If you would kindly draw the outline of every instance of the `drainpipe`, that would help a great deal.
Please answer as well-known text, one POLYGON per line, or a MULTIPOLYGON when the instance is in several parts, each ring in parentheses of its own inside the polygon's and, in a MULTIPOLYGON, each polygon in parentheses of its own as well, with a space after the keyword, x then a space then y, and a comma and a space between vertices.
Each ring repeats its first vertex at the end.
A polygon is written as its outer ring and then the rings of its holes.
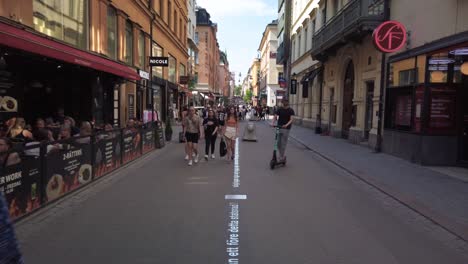
MULTIPOLYGON (((384 99, 385 85, 385 81, 387 76, 386 73, 386 57, 385 53, 382 52, 381 59, 381 76, 380 87, 379 104, 378 117, 377 140, 376 145, 374 151, 374 152, 378 153, 382 151, 382 144, 383 138, 382 140, 383 120, 384 105, 383 103, 384 99)), ((389 0, 385 0, 384 3, 384 19, 385 21, 390 19, 390 17, 389 0)))

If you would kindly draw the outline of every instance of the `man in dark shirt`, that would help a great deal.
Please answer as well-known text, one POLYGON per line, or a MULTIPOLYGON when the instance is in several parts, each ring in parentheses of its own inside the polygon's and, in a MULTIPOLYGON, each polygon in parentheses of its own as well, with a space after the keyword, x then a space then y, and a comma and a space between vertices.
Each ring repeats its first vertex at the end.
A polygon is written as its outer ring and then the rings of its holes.
POLYGON ((288 140, 289 132, 292 126, 293 116, 295 115, 294 110, 289 107, 289 103, 287 99, 282 99, 282 106, 275 113, 273 120, 272 126, 274 126, 276 121, 278 121, 276 126, 280 127, 278 142, 278 148, 280 156, 280 161, 285 160, 285 152, 288 140))

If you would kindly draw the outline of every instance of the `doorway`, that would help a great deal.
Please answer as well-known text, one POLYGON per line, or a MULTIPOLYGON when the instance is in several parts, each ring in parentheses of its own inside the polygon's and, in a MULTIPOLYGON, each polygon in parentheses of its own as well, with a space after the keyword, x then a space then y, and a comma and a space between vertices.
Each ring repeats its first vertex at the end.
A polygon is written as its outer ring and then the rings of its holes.
POLYGON ((373 108, 374 104, 373 100, 374 94, 374 81, 368 81, 370 82, 366 82, 366 105, 365 126, 365 130, 364 137, 366 141, 369 139, 369 135, 371 128, 372 130, 373 116, 373 108))
POLYGON ((349 131, 353 123, 353 108, 354 86, 354 68, 353 63, 354 62, 350 61, 347 67, 344 81, 343 94, 343 102, 342 125, 342 137, 348 140, 349 136, 349 131))

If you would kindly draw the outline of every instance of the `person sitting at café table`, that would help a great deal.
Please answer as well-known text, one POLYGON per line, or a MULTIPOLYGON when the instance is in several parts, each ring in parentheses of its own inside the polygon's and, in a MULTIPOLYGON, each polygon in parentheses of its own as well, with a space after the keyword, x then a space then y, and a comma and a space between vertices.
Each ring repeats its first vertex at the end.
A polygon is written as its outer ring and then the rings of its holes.
POLYGON ((79 134, 74 137, 81 137, 75 141, 82 144, 89 144, 91 141, 90 135, 91 136, 93 131, 92 128, 91 123, 87 121, 83 121, 80 128, 80 134, 79 134))
POLYGON ((27 130, 26 129, 26 123, 24 119, 25 118, 18 117, 17 119, 16 117, 13 125, 10 129, 9 133, 9 137, 14 140, 25 141, 32 140, 33 136, 31 132, 27 130))
POLYGON ((66 116, 64 120, 64 124, 67 125, 69 125, 71 130, 71 136, 74 136, 80 133, 80 130, 77 126, 76 128, 76 123, 74 119, 72 117, 66 116))
MULTIPOLYGON (((49 129, 45 128, 43 128, 35 131, 34 136, 34 141, 26 143, 25 145, 25 149, 24 153, 29 156, 40 156, 40 144, 45 144, 51 142, 55 141, 54 140, 52 133, 49 129)), ((62 148, 62 145, 61 145, 57 143, 55 144, 47 144, 47 153, 50 153, 52 151, 58 150, 62 148)))
POLYGON ((70 139, 72 137, 71 132, 71 127, 69 125, 65 124, 60 127, 60 131, 59 135, 58 140, 63 140, 70 139))
POLYGON ((18 153, 14 152, 11 152, 12 147, 13 149, 12 143, 9 139, 5 138, 0 138, 0 167, 3 168, 20 163, 21 161, 20 157, 19 157, 18 153))

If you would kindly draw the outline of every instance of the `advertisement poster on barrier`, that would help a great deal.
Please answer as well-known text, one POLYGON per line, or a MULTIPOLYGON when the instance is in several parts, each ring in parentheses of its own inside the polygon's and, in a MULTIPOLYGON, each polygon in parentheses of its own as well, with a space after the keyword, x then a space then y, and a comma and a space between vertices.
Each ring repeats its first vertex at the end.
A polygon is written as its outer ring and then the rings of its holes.
POLYGON ((35 210, 41 206, 41 193, 40 189, 41 181, 41 164, 39 156, 23 156, 20 163, 15 165, 9 166, 0 171, 0 192, 4 192, 10 216, 13 219, 20 217, 35 210))
POLYGON ((127 131, 123 136, 123 162, 124 164, 136 159, 137 158, 142 155, 141 154, 141 136, 139 132, 135 132, 127 131))
POLYGON ((110 133, 103 134, 96 136, 95 153, 95 163, 94 168, 95 174, 95 178, 98 178, 120 167, 121 165, 121 132, 112 132, 110 133))
POLYGON ((67 146, 65 149, 55 150, 47 154, 46 159, 46 172, 44 186, 46 198, 45 199, 46 202, 54 200, 58 198, 64 194, 90 182, 91 182, 93 169, 92 166, 92 157, 91 144, 87 143, 74 143, 67 146))
POLYGON ((143 153, 147 153, 154 149, 155 147, 155 131, 152 129, 148 129, 143 131, 143 153))

